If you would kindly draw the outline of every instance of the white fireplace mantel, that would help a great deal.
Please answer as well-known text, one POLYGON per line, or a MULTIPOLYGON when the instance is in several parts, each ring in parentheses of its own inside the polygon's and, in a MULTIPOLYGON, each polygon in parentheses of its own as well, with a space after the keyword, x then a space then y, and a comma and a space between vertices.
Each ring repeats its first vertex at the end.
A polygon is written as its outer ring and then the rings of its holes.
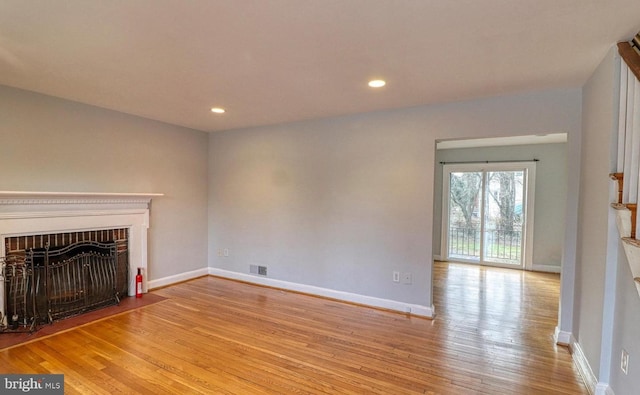
POLYGON ((91 216, 112 215, 117 213, 136 212, 143 210, 148 210, 152 198, 164 196, 163 194, 153 193, 106 193, 84 192, 45 192, 23 191, 0 191, 0 221, 18 218, 37 218, 91 216))
MULTIPOLYGON (((147 274, 147 234, 149 226, 149 211, 151 200, 165 195, 157 193, 119 193, 0 191, 0 257, 5 257, 6 239, 8 237, 96 230, 125 228, 129 229, 129 295, 135 294, 135 276, 139 267, 147 274)), ((4 316, 4 282, 0 280, 0 317, 4 316)), ((146 284, 147 276, 144 276, 143 291, 147 290, 146 284)))
POLYGON ((58 205, 71 204, 75 205, 82 204, 92 205, 105 204, 128 204, 143 203, 148 205, 152 198, 164 196, 164 194, 158 193, 109 193, 87 192, 60 192, 38 191, 0 191, 0 206, 49 205, 58 205))

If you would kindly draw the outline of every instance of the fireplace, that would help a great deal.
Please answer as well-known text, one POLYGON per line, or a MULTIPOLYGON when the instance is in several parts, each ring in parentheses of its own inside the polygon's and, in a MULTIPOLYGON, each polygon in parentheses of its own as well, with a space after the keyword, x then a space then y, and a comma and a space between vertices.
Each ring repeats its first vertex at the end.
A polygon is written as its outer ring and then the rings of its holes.
MULTIPOLYGON (((7 262, 16 265, 15 289, 7 290, 7 280, 14 275, 12 266, 10 275, 0 281, 0 326, 8 328, 15 313, 13 308, 7 308, 7 292, 12 291, 31 298, 31 292, 47 282, 47 288, 55 300, 35 300, 27 306, 45 321, 58 318, 60 304, 67 303, 71 315, 104 304, 115 303, 125 292, 132 296, 135 292, 134 282, 138 268, 147 274, 147 233, 149 226, 149 212, 151 199, 163 194, 111 193, 23 192, 0 192, 0 257, 6 257, 7 262), (83 284, 87 282, 91 283, 99 280, 103 283, 98 288, 105 300, 89 295, 83 284), (86 260, 101 261, 102 269, 88 268, 86 260), (126 272, 122 273, 122 254, 127 256, 126 272), (49 276, 58 271, 57 277, 37 277, 43 274, 46 267, 49 276), (67 285, 59 285, 62 277, 70 278, 67 285), (21 287, 30 281, 24 293, 21 287), (51 283, 58 281, 58 285, 52 288, 51 283), (72 252, 66 248, 80 249, 72 252), (70 258, 78 253, 80 257, 70 258), (26 276, 23 282, 21 275, 26 276)), ((146 293, 146 282, 142 290, 146 293)))
POLYGON ((128 228, 53 234, 9 237, 5 238, 5 246, 6 256, 4 264, 5 298, 6 302, 5 307, 8 324, 11 330, 26 330, 31 331, 39 324, 47 323, 118 303, 121 297, 128 295, 129 272, 128 255, 128 228))

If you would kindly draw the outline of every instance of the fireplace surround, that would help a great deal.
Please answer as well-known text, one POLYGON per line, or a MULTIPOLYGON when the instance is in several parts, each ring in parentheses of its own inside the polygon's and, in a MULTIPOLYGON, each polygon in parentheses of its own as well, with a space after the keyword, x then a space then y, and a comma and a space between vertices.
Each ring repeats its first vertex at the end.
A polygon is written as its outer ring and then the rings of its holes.
MULTIPOLYGON (((164 196, 163 194, 149 193, 101 193, 0 191, 0 258, 7 255, 6 247, 7 239, 23 236, 120 229, 128 229, 129 273, 129 296, 135 293, 135 277, 139 267, 145 275, 148 266, 147 255, 147 233, 149 226, 149 211, 152 198, 164 196)), ((2 324, 6 326, 5 291, 4 281, 0 281, 0 317, 4 317, 2 324)), ((147 291, 146 282, 147 276, 144 276, 143 293, 147 291)))

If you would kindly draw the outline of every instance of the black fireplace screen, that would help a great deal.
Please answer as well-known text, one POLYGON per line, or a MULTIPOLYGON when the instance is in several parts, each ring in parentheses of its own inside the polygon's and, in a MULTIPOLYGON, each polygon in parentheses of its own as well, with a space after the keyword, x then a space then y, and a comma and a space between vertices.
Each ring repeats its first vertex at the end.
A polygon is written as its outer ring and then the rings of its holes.
POLYGON ((83 241, 52 250, 48 246, 40 249, 31 249, 23 255, 10 256, 4 259, 2 274, 5 285, 5 316, 0 331, 33 331, 38 325, 51 322, 107 306, 118 304, 121 296, 127 295, 129 278, 128 251, 118 250, 116 242, 104 243, 89 241, 83 241))

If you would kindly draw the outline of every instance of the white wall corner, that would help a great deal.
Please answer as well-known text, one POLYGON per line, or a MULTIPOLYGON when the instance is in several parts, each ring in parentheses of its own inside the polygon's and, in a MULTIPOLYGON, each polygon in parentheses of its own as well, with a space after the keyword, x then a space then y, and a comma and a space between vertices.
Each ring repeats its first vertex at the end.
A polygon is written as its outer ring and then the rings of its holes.
POLYGON ((391 310, 431 319, 435 317, 435 307, 407 303, 346 292, 331 289, 285 281, 270 278, 209 267, 207 272, 211 275, 261 285, 313 295, 373 307, 391 310))
MULTIPOLYGON (((598 381, 595 375, 592 370, 590 365, 579 344, 577 341, 574 341, 571 346, 573 360, 590 394, 600 394, 597 391, 598 381)), ((603 385, 608 387, 608 385, 604 384, 603 385)))
POLYGON ((181 273, 176 275, 168 276, 163 278, 147 281, 147 287, 149 290, 170 285, 189 280, 208 275, 208 268, 203 268, 192 271, 181 273))
POLYGON ((436 261, 443 261, 443 259, 441 255, 433 255, 433 260, 436 261))

